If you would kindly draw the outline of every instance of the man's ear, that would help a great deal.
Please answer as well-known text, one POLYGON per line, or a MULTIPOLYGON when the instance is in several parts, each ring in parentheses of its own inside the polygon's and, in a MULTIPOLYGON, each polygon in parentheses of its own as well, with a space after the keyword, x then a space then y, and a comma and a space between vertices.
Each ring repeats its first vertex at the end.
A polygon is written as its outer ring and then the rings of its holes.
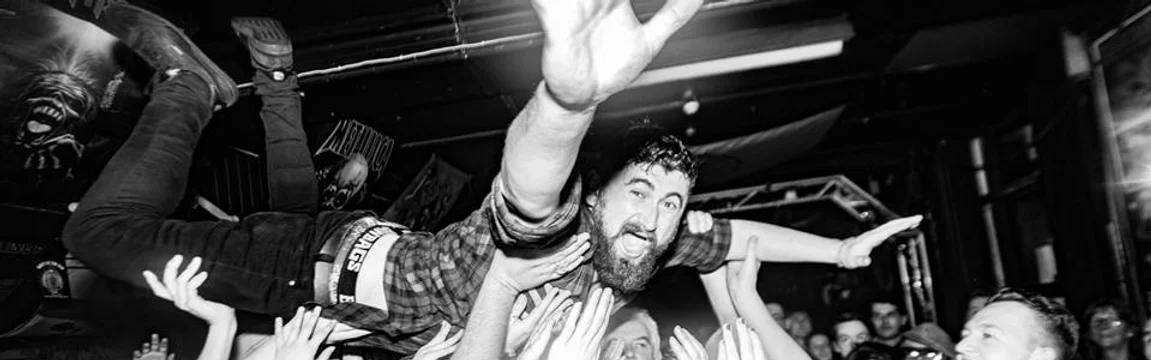
POLYGON ((584 200, 585 204, 590 208, 594 208, 598 201, 600 194, 598 190, 597 191, 591 192, 584 196, 584 200))
POLYGON ((905 315, 900 315, 901 319, 901 326, 906 326, 909 320, 909 316, 905 315))
POLYGON ((1048 346, 1039 346, 1032 351, 1029 356, 1027 360, 1055 360, 1058 358, 1056 350, 1052 347, 1048 346))

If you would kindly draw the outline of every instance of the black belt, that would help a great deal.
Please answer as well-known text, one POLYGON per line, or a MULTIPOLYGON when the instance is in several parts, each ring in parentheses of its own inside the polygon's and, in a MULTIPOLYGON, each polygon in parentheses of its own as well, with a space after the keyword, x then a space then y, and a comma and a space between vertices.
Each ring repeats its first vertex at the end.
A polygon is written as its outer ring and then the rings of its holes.
POLYGON ((317 257, 317 261, 324 261, 330 259, 333 264, 333 268, 327 284, 328 294, 328 300, 332 303, 356 302, 355 291, 361 266, 368 253, 382 237, 391 235, 396 237, 393 241, 397 240, 407 230, 402 226, 371 218, 371 224, 357 222, 350 224, 351 228, 341 236, 330 239, 325 243, 317 257))

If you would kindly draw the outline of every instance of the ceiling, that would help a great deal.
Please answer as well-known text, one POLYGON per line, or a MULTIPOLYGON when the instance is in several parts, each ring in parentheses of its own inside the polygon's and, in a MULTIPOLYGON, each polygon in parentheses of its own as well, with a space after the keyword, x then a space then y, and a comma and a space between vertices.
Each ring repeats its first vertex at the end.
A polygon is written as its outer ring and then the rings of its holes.
MULTIPOLYGON (((833 33, 849 37, 842 55, 821 60, 645 87, 619 94, 601 107, 589 143, 635 119, 647 118, 683 135, 688 144, 700 145, 786 125, 842 105, 847 105, 834 127, 800 165, 794 161, 782 167, 801 172, 818 172, 852 165, 844 156, 874 156, 874 163, 900 162, 908 143, 975 133, 1019 117, 1010 115, 1021 108, 1039 51, 1057 40, 1060 27, 1086 33, 1105 26, 1133 4, 1127 1, 1047 0, 728 0, 713 2, 669 42, 667 49, 656 61, 655 67, 735 53, 802 45, 833 33), (680 108, 687 89, 701 101, 700 112, 687 117, 680 108)), ((294 40, 298 71, 322 69, 374 58, 399 57, 431 50, 433 55, 302 80, 306 121, 313 127, 348 118, 357 119, 396 139, 404 152, 420 154, 433 152, 482 179, 489 179, 498 163, 502 132, 540 79, 538 26, 526 0, 344 0, 152 1, 144 3, 182 26, 200 46, 238 80, 251 75, 246 52, 227 25, 232 16, 269 16, 281 20, 294 40), (448 47, 514 38, 496 46, 480 46, 464 51, 442 51, 448 47)), ((258 121, 217 122, 208 134, 240 147, 258 147, 258 121)), ((251 120, 256 105, 250 96, 220 117, 251 120)), ((634 0, 637 12, 644 18, 661 5, 662 0, 634 0)), ((767 176, 761 172, 745 181, 756 182, 767 176)), ((735 184, 714 184, 717 189, 735 184)))

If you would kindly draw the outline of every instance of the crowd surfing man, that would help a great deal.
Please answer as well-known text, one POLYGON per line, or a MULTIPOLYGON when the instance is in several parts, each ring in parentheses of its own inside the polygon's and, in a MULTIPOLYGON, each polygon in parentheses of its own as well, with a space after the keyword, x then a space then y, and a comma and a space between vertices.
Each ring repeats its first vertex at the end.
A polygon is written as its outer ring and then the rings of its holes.
MULTIPOLYGON (((236 221, 191 222, 168 219, 187 183, 192 154, 214 106, 229 106, 237 99, 235 83, 192 44, 179 29, 153 14, 120 1, 98 2, 98 8, 84 8, 86 1, 62 5, 72 13, 109 29, 157 70, 151 97, 130 137, 100 175, 66 225, 63 236, 66 247, 81 260, 104 275, 145 288, 141 271, 159 272, 174 254, 203 258, 202 269, 212 275, 199 289, 203 297, 245 311, 263 314, 288 314, 302 303, 315 301, 325 305, 323 316, 339 321, 330 339, 412 353, 435 336, 443 321, 459 328, 465 323, 497 247, 522 250, 515 256, 534 257, 566 250, 587 259, 570 268, 554 268, 558 278, 550 284, 581 297, 595 286, 606 286, 623 301, 638 292, 657 268, 682 264, 709 272, 728 260, 745 259, 748 239, 758 237, 757 260, 823 262, 850 268, 869 265, 871 249, 893 234, 918 225, 920 216, 896 220, 843 242, 753 221, 717 219, 705 234, 678 231, 697 168, 696 159, 677 138, 648 131, 635 132, 585 174, 573 174, 579 147, 599 103, 625 88, 661 49, 665 41, 699 9, 703 0, 671 0, 646 23, 640 24, 627 0, 533 0, 544 34, 542 72, 545 78, 509 128, 501 168, 483 205, 468 217, 436 233, 410 232, 365 212, 257 213, 236 221)), ((512 282, 516 279, 495 277, 486 281, 512 282)))

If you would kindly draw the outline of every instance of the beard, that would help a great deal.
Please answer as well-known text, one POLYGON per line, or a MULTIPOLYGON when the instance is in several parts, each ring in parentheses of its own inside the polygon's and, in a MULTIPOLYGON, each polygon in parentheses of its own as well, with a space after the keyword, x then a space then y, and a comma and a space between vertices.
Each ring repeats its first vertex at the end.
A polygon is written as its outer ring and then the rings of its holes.
POLYGON ((657 264, 664 253, 670 247, 670 242, 660 245, 656 242, 650 251, 634 262, 616 255, 612 246, 628 233, 647 234, 646 239, 655 239, 655 235, 643 230, 641 225, 629 221, 623 225, 618 233, 608 236, 603 227, 603 215, 602 210, 603 204, 598 204, 594 209, 586 210, 584 216, 588 216, 589 235, 594 246, 592 262, 601 283, 623 294, 633 294, 643 289, 645 285, 655 273, 657 264))

